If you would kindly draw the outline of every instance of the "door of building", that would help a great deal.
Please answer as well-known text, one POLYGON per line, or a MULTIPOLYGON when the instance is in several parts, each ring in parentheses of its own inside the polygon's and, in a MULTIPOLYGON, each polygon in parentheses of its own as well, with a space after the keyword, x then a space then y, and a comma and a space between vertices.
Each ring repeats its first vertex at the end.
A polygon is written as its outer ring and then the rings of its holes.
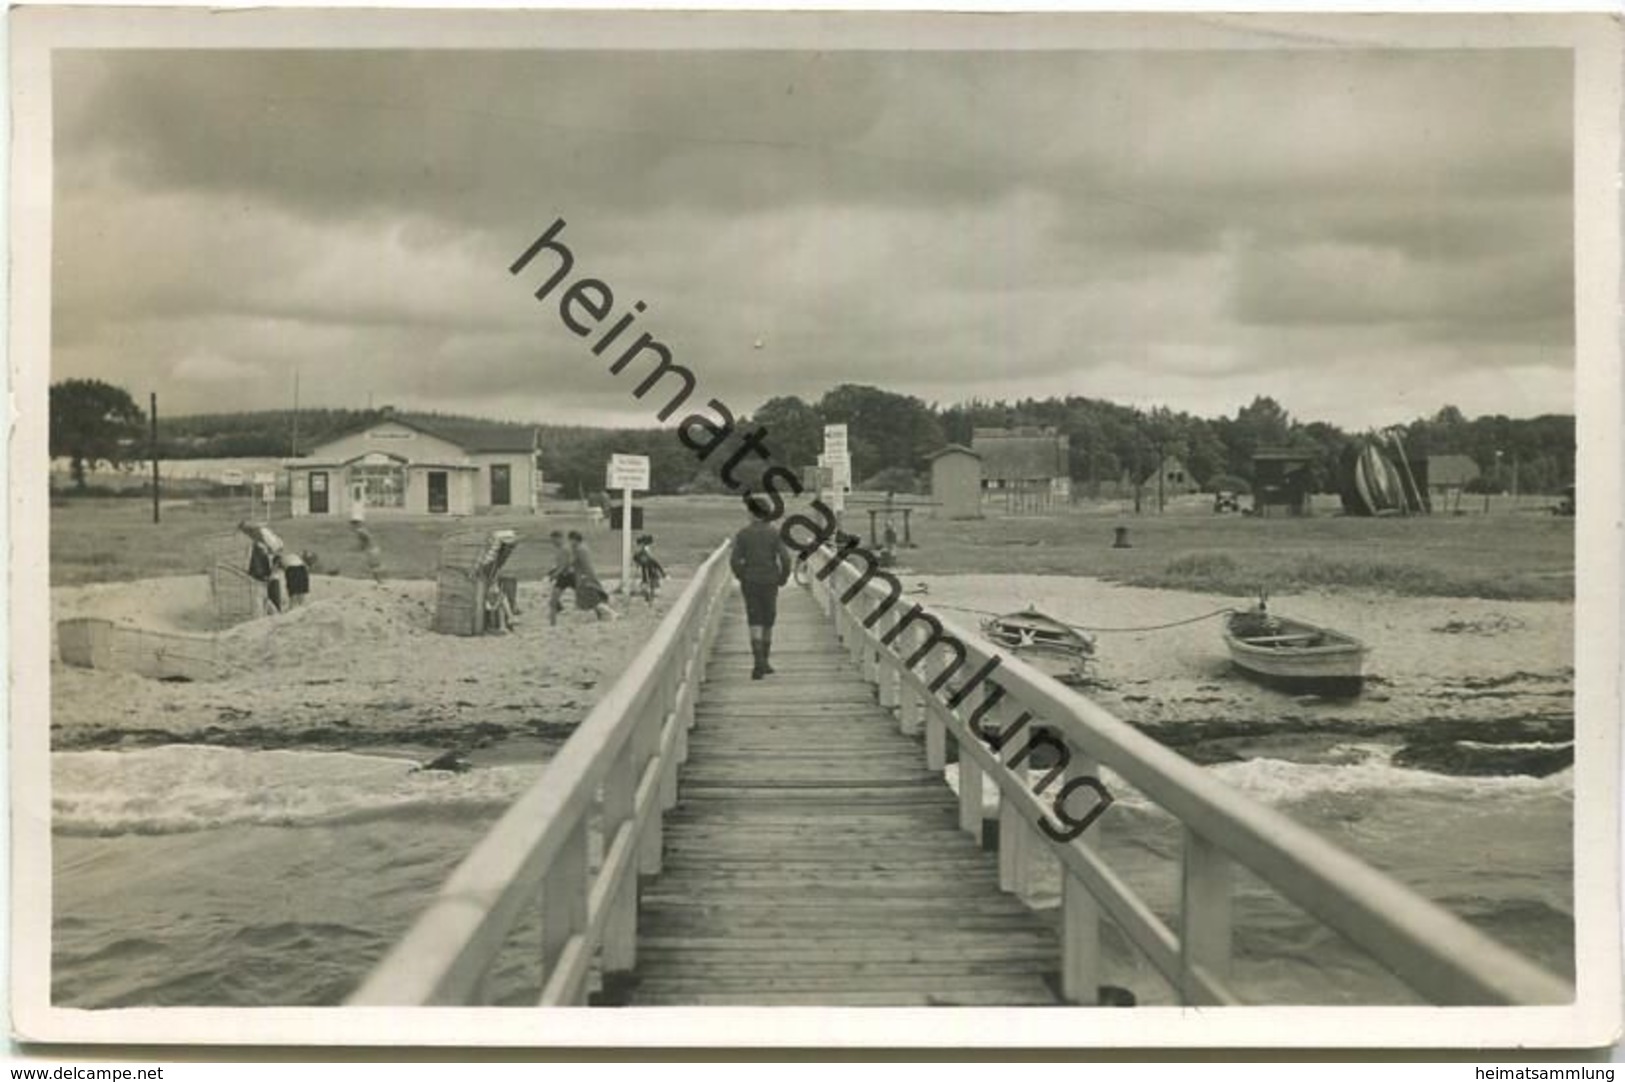
POLYGON ((490 468, 490 502, 493 507, 505 507, 511 505, 511 467, 506 464, 492 464, 490 468))
POLYGON ((330 513, 329 494, 329 474, 324 471, 313 471, 309 478, 309 490, 308 509, 310 514, 326 514, 330 513))
POLYGON ((430 513, 443 514, 449 511, 448 494, 448 473, 444 471, 431 471, 427 473, 428 495, 428 509, 430 513))

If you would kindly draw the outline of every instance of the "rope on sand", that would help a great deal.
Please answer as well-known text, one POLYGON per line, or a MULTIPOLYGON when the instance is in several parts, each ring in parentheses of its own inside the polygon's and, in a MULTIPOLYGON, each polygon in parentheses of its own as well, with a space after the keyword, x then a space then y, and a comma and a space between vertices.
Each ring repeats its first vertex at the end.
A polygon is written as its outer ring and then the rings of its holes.
MULTIPOLYGON (((1075 630, 1097 633, 1134 633, 1167 629, 1196 623, 1234 612, 1233 607, 1224 607, 1201 615, 1180 620, 1157 624, 1131 627, 1095 627, 1073 624, 1058 620, 1057 622, 1075 630)), ((991 611, 939 603, 932 607, 995 618, 1006 614, 996 613, 991 611)))

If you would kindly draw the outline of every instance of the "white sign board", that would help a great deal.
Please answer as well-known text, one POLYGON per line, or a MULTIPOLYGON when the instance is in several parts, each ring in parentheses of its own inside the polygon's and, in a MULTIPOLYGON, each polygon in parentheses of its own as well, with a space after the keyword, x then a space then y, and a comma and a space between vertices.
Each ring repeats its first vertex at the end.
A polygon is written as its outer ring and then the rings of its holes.
POLYGON ((227 486, 240 486, 245 483, 245 479, 243 471, 239 469, 224 469, 220 475, 220 483, 227 486))
POLYGON ((276 480, 276 475, 272 472, 257 472, 253 474, 253 483, 260 486, 274 485, 276 480))
POLYGON ((839 486, 844 490, 851 490, 851 460, 844 451, 839 453, 829 452, 819 456, 819 465, 828 469, 832 476, 831 484, 839 486))
POLYGON ((606 487, 613 491, 630 489, 636 491, 647 491, 650 487, 650 460, 648 456, 638 455, 612 454, 607 476, 606 487))
POLYGON ((824 448, 826 452, 839 452, 844 453, 847 449, 847 426, 843 424, 833 424, 824 426, 824 448))

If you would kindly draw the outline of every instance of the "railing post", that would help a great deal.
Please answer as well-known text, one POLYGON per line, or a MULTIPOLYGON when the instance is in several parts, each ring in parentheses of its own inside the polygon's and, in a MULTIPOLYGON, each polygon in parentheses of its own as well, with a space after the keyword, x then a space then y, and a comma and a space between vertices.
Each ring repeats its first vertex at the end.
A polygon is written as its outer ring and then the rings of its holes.
POLYGON ((619 887, 609 901, 603 929, 601 964, 605 973, 628 972, 636 967, 636 952, 638 893, 638 841, 634 819, 636 781, 631 747, 629 743, 617 755, 604 781, 601 817, 605 853, 609 852, 624 828, 632 842, 626 869, 619 887))
MULTIPOLYGON (((638 843, 639 871, 642 875, 657 875, 661 871, 663 859, 663 822, 660 786, 657 782, 652 799, 653 806, 646 817, 638 843)), ((660 736, 660 702, 646 704, 642 715, 634 725, 632 737, 635 784, 640 785, 650 762, 658 752, 660 736)))
POLYGON ((677 697, 680 674, 680 657, 675 657, 661 669, 655 704, 655 726, 656 753, 662 756, 660 763, 660 812, 675 807, 678 801, 678 771, 679 753, 682 736, 682 724, 677 697), (673 743, 668 754, 664 751, 666 725, 673 725, 673 743))
POLYGON ((891 613, 879 616, 871 630, 874 639, 877 661, 877 700, 880 706, 888 711, 901 709, 903 696, 902 663, 893 647, 882 646, 879 641, 888 630, 891 613))
MULTIPOLYGON (((923 731, 925 713, 929 710, 929 706, 913 686, 906 661, 912 654, 912 640, 916 632, 911 630, 893 640, 891 648, 897 660, 899 704, 898 723, 899 733, 912 736, 923 731)), ((901 617, 895 610, 889 614, 887 634, 901 623, 901 617)))
POLYGON ((983 809, 983 788, 984 774, 979 764, 967 751, 961 742, 958 757, 959 805, 959 828, 973 837, 980 846, 982 835, 983 809))
POLYGON ((1229 977, 1232 943, 1231 861, 1217 846, 1200 835, 1187 824, 1184 829, 1182 872, 1180 950, 1184 986, 1180 991, 1186 1004, 1205 1002, 1192 972, 1199 967, 1216 980, 1223 982, 1229 977))
MULTIPOLYGON (((542 971, 544 986, 549 982, 570 942, 584 931, 587 917, 588 887, 588 856, 586 823, 584 819, 574 826, 543 879, 541 905, 542 971)), ((562 1003, 568 1004, 578 1002, 579 988, 562 988, 562 1003)))
MULTIPOLYGON (((1099 988, 1103 971, 1100 951, 1101 907, 1080 878, 1070 873, 1062 863, 1062 995, 1068 1003, 1089 1006, 1098 1005, 1099 988)), ((1066 772, 1066 780, 1099 775, 1099 764, 1075 747, 1069 747, 1072 757, 1066 772)), ((1103 822, 1098 819, 1083 838, 1067 843, 1092 848, 1099 844, 1103 822)))
POLYGON ((1026 898, 1029 892, 1033 865, 1042 842, 1035 831, 1011 800, 1001 800, 998 821, 999 882, 1001 890, 1026 898))
MULTIPOLYGON (((943 714, 948 708, 944 705, 933 701, 926 704, 924 723, 926 768, 933 773, 941 773, 946 767, 946 726, 943 714)), ((935 679, 947 666, 947 660, 943 658, 936 659, 922 658, 921 675, 928 688, 935 679)))

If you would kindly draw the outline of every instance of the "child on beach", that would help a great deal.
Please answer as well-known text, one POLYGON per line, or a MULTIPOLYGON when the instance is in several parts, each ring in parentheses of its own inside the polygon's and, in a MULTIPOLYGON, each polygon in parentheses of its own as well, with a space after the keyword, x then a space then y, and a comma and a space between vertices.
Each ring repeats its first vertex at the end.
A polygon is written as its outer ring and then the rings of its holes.
POLYGON ((289 609, 301 607, 310 590, 310 571, 309 564, 314 558, 306 553, 284 552, 279 558, 287 588, 289 609))
POLYGON ((653 550, 654 537, 645 533, 636 538, 637 547, 632 559, 639 572, 639 589, 651 605, 666 574, 664 567, 654 555, 653 550))
POLYGON ((381 570, 382 564, 381 549, 368 530, 360 517, 352 517, 350 523, 358 544, 358 549, 364 552, 368 568, 375 582, 381 584, 382 580, 381 570))
POLYGON ((549 539, 555 550, 554 567, 546 574, 550 584, 550 593, 548 601, 548 613, 550 625, 556 625, 558 616, 562 609, 562 596, 565 590, 573 590, 575 583, 573 571, 573 556, 562 532, 555 530, 550 532, 549 539))

